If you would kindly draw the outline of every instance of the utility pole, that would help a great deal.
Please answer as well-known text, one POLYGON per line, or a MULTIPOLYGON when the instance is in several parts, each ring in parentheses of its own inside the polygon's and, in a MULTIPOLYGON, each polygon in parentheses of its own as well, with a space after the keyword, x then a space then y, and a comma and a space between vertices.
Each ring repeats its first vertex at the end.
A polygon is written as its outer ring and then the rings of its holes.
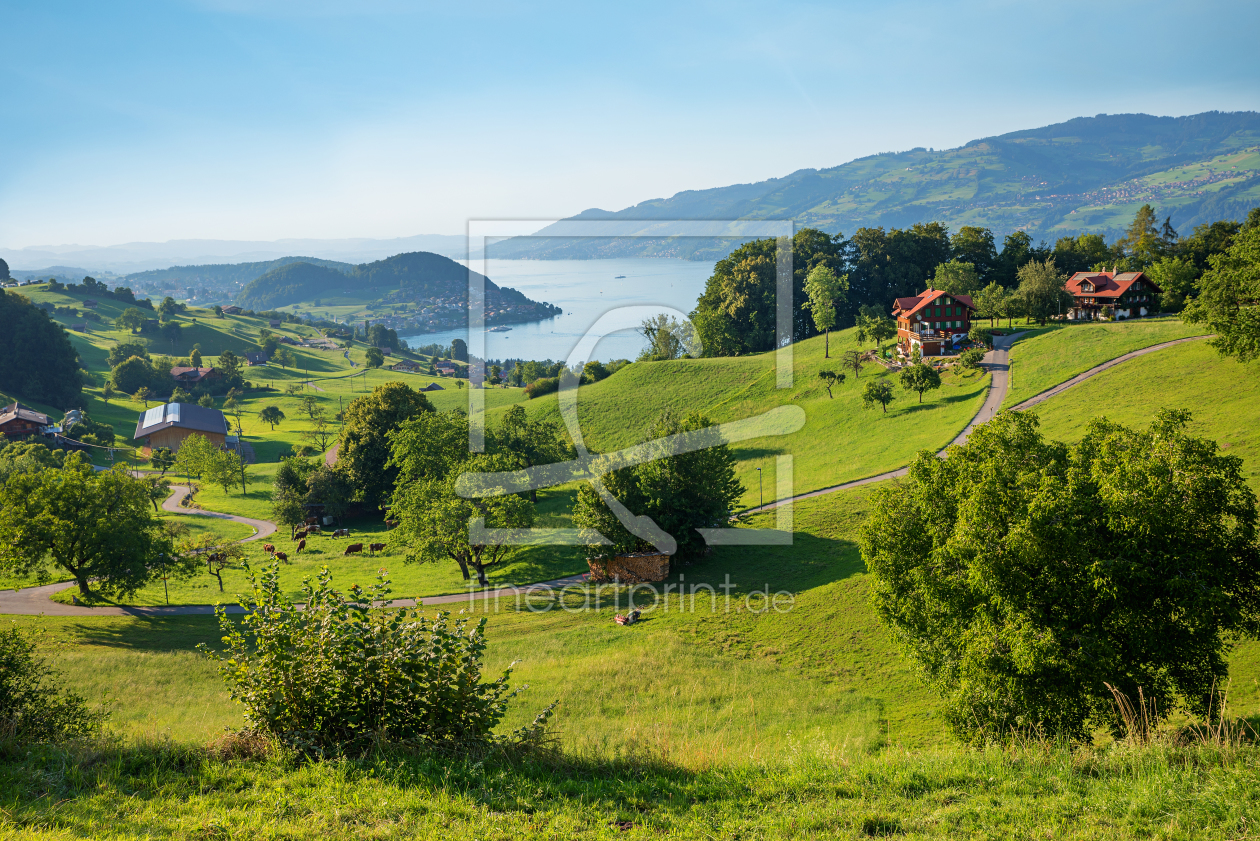
POLYGON ((759 475, 759 491, 760 501, 759 508, 764 508, 764 494, 762 478, 762 467, 755 468, 759 475))

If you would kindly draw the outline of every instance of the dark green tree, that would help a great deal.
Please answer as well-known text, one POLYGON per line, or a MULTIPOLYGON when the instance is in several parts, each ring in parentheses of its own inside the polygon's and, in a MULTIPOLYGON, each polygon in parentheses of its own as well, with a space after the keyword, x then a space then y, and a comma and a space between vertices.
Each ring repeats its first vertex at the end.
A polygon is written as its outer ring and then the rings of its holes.
POLYGON ((1260 627, 1260 556, 1255 495, 1243 476, 1241 458, 1222 455, 1215 443, 1187 435, 1187 412, 1162 412, 1145 431, 1100 420, 1091 421, 1081 442, 1070 446, 1042 439, 1032 413, 1004 413, 974 430, 967 444, 951 448, 946 459, 922 452, 900 484, 877 491, 859 542, 872 581, 875 610, 944 702, 946 721, 966 741, 1005 740, 1026 733, 1087 739, 1096 728, 1117 726, 1109 684, 1136 700, 1140 689, 1158 718, 1180 709, 1203 715, 1225 682, 1228 654, 1237 635, 1254 636, 1260 627))
POLYGON ((818 375, 823 382, 828 394, 829 398, 833 398, 832 389, 836 384, 842 384, 846 376, 843 372, 835 372, 828 370, 821 370, 818 375))
POLYGON ((893 387, 885 378, 869 380, 865 385, 862 396, 864 407, 869 409, 878 404, 882 407, 883 413, 887 413, 887 406, 894 398, 893 387))
MULTIPOLYGON (((704 552, 706 544, 697 529, 727 526, 734 507, 745 490, 734 474, 735 459, 726 443, 676 455, 661 444, 659 456, 636 466, 611 472, 602 477, 606 489, 636 515, 649 517, 677 542, 676 560, 690 560, 704 552)), ((579 488, 573 519, 575 525, 597 531, 612 542, 611 553, 616 554, 650 550, 651 545, 625 528, 591 485, 584 483, 579 488)), ((666 437, 695 432, 711 427, 714 423, 697 412, 681 418, 667 412, 660 417, 643 443, 650 445, 666 437)))
MULTIPOLYGON (((951 237, 950 244, 951 262, 957 261, 972 266, 978 278, 977 289, 992 281, 998 265, 998 256, 993 234, 989 229, 975 226, 963 226, 951 237)), ((970 294, 971 289, 964 289, 950 294, 970 294)), ((937 285, 938 290, 945 288, 937 285)))
POLYGON ((373 508, 386 502, 393 491, 398 469, 391 461, 389 436, 406 421, 434 410, 425 395, 412 389, 402 382, 390 382, 378 387, 370 394, 351 401, 344 412, 344 422, 339 434, 338 468, 344 470, 355 489, 356 499, 373 508))
POLYGON ((365 363, 368 368, 380 368, 384 361, 384 356, 380 349, 376 347, 369 347, 366 352, 365 357, 365 363))
POLYGON ((87 597, 92 586, 103 593, 129 595, 150 581, 159 555, 171 555, 174 547, 162 521, 152 512, 146 483, 119 469, 97 472, 79 453, 66 458, 62 469, 47 469, 38 473, 11 475, 0 492, 0 567, 10 574, 47 576, 50 565, 75 579, 81 594, 87 597))
POLYGON ((273 431, 275 426, 285 420, 285 415, 279 407, 275 406, 267 406, 258 412, 258 416, 261 421, 269 424, 273 431))
POLYGON ((1246 363, 1260 355, 1260 225, 1244 229, 1235 237, 1227 252, 1209 257, 1210 268, 1199 280, 1200 295, 1181 314, 1186 323, 1202 325, 1216 335, 1209 343, 1221 354, 1246 363))
POLYGON ((61 326, 50 319, 44 310, 35 307, 24 297, 9 291, 0 290, 0 373, 0 391, 26 400, 45 403, 62 408, 68 408, 81 403, 82 385, 79 358, 61 326))

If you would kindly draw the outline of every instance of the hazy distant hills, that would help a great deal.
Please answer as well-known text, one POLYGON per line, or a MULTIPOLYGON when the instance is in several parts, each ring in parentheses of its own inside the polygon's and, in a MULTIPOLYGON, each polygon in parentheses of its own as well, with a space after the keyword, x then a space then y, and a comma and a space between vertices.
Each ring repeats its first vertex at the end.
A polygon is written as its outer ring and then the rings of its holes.
MULTIPOLYGON (((917 222, 940 221, 955 230, 964 225, 988 226, 1000 236, 1021 228, 1039 239, 1086 231, 1117 234, 1143 203, 1149 202, 1184 232, 1200 222, 1242 217, 1260 202, 1260 114, 1209 112, 1175 119, 1138 114, 1098 116, 971 141, 958 149, 934 151, 921 148, 866 157, 827 170, 803 170, 763 182, 679 193, 669 198, 649 200, 617 212, 592 209, 542 230, 550 236, 511 239, 490 248, 493 258, 577 258, 629 256, 721 257, 735 245, 733 240, 667 238, 667 220, 731 220, 793 219, 797 225, 850 234, 859 227, 905 227, 917 222), (616 220, 616 234, 642 239, 590 238, 587 220, 616 220)), ((740 225, 717 221, 710 226, 713 236, 739 237, 740 225)))
POLYGON ((349 238, 341 239, 287 239, 270 241, 214 240, 176 240, 165 242, 135 242, 105 247, 77 245, 45 246, 16 249, 0 247, 0 256, 13 268, 38 271, 41 276, 47 275, 52 267, 82 267, 67 270, 80 279, 86 273, 112 277, 177 266, 182 267, 267 262, 304 254, 326 261, 338 261, 351 265, 378 260, 398 253, 424 251, 455 257, 465 257, 466 237, 458 235, 418 235, 391 239, 349 238))

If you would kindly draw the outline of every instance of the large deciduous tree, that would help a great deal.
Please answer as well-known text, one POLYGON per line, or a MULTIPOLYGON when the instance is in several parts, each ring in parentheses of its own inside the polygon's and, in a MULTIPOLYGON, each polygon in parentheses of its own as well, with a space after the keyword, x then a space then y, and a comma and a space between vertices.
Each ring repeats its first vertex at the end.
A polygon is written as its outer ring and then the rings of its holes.
POLYGON ((1183 311, 1182 319, 1189 323, 1203 325, 1217 335, 1209 341, 1219 353, 1246 362, 1260 356, 1260 223, 1243 229, 1235 238, 1227 252, 1209 257, 1210 268, 1199 280, 1200 295, 1183 311))
POLYGON ((982 281, 977 269, 973 264, 955 259, 937 266, 932 285, 934 289, 944 291, 954 296, 963 295, 971 295, 982 288, 982 281))
MULTIPOLYGON (((676 558, 686 560, 699 556, 707 544, 696 529, 726 527, 735 505, 745 490, 735 475, 735 459, 726 443, 674 455, 666 445, 658 444, 661 453, 656 458, 602 476, 604 487, 635 515, 649 517, 677 542, 676 558)), ((612 542, 611 551, 616 554, 653 550, 651 544, 627 530, 590 484, 584 482, 579 488, 573 519, 575 525, 597 531, 612 542)), ((681 418, 665 412, 658 420, 643 442, 649 445, 667 437, 701 430, 713 425, 712 421, 697 412, 681 418)))
POLYGON ((1165 411, 1145 431, 1093 420, 1079 444, 1070 446, 1042 439, 1035 414, 1005 413, 974 430, 967 444, 952 448, 945 460, 925 452, 914 461, 904 482, 877 492, 860 539, 862 556, 873 577, 873 600, 878 614, 944 701, 947 722, 966 740, 1005 739, 1022 732, 1086 739, 1096 727, 1116 724, 1108 683, 1135 699, 1140 691, 1160 717, 1180 707, 1202 714, 1226 676, 1226 658, 1235 634, 1254 635, 1260 626, 1260 548, 1257 544, 1257 502, 1243 475, 1241 458, 1222 455, 1214 443, 1186 434, 1188 413, 1165 411))
POLYGON ((398 469, 390 463, 389 435, 400 427, 403 422, 434 410, 425 395, 412 389, 402 382, 390 382, 376 388, 371 394, 360 397, 351 402, 344 411, 344 421, 339 434, 338 464, 356 489, 356 498, 366 506, 373 508, 385 502, 393 491, 398 469))
POLYGON ((1036 320, 1043 325, 1052 316, 1061 314, 1072 306, 1073 300, 1065 287, 1066 277, 1057 270, 1052 257, 1042 262, 1035 261, 1025 264, 1018 273, 1020 283, 1018 293, 1025 307, 1025 315, 1036 320))
POLYGON ((152 579, 154 566, 173 553, 171 538, 162 521, 152 512, 147 484, 119 469, 97 472, 79 453, 66 458, 63 467, 10 475, 0 491, 0 567, 13 574, 48 577, 50 566, 74 578, 82 595, 88 595, 92 588, 108 594, 129 595, 152 579))

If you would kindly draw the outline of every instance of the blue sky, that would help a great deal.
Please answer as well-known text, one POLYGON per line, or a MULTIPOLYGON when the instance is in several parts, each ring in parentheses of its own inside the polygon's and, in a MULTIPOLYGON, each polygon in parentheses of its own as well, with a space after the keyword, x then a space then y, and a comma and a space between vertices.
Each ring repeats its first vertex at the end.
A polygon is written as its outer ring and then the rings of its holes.
POLYGON ((1096 113, 1143 112, 1174 116, 1208 110, 1260 110, 1259 3, 1133 2, 623 3, 619 4, 330 2, 0 2, 0 246, 114 243, 188 238, 389 237, 426 233, 462 233, 467 218, 553 218, 596 206, 614 209, 679 191, 758 180, 882 151, 959 145, 970 139, 1096 113))

